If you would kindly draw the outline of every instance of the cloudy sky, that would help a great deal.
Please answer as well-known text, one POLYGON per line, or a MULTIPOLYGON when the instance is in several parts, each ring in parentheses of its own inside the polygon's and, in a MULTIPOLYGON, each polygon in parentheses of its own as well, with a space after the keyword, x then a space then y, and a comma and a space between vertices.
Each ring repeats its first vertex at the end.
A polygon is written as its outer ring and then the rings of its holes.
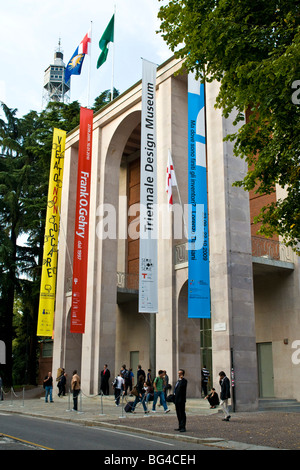
POLYGON ((43 83, 45 69, 53 62, 55 49, 57 50, 59 38, 61 38, 61 47, 66 65, 79 43, 92 25, 92 38, 91 57, 85 57, 81 76, 71 76, 71 101, 78 100, 83 106, 87 106, 88 92, 88 81, 90 84, 90 106, 101 92, 111 87, 112 65, 112 54, 109 55, 105 64, 97 69, 96 64, 100 51, 98 43, 116 7, 114 69, 114 85, 121 93, 141 79, 142 69, 141 57, 160 64, 172 55, 162 38, 156 32, 159 28, 157 13, 161 5, 168 1, 148 0, 53 0, 48 2, 39 0, 0 0, 0 55, 1 59, 0 78, 0 98, 9 108, 17 108, 19 118, 31 110, 42 111, 43 83))

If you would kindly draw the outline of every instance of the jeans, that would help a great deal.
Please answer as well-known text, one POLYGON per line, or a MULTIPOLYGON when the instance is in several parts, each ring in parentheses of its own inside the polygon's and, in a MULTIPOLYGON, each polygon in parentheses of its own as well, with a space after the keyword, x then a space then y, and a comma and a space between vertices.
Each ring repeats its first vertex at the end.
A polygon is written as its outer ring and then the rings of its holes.
POLYGON ((144 401, 148 404, 149 401, 153 401, 153 394, 149 393, 146 395, 146 400, 144 401))
POLYGON ((45 392, 46 390, 45 399, 46 404, 48 401, 48 396, 50 396, 50 402, 53 402, 52 393, 53 387, 51 386, 45 386, 45 392))
POLYGON ((115 393, 115 402, 117 406, 119 406, 121 394, 121 389, 117 388, 116 387, 114 391, 115 393))
POLYGON ((162 404, 165 411, 168 409, 165 398, 164 392, 162 391, 154 391, 154 398, 153 402, 152 411, 155 411, 155 407, 158 399, 159 396, 160 398, 161 404, 162 404))
POLYGON ((136 397, 134 402, 132 406, 132 411, 134 411, 136 406, 139 401, 141 401, 145 412, 147 412, 147 409, 144 398, 145 394, 143 393, 141 398, 139 395, 136 397))
POLYGON ((77 411, 78 407, 78 395, 80 394, 80 390, 73 390, 73 410, 77 411))

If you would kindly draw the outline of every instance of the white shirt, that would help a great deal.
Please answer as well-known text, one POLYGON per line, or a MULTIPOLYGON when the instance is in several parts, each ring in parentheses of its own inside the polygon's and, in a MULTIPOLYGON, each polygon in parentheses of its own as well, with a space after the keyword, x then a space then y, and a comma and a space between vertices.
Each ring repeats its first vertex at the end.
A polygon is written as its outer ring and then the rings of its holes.
POLYGON ((124 380, 122 377, 118 376, 116 379, 117 383, 116 384, 116 388, 121 389, 123 388, 124 380))

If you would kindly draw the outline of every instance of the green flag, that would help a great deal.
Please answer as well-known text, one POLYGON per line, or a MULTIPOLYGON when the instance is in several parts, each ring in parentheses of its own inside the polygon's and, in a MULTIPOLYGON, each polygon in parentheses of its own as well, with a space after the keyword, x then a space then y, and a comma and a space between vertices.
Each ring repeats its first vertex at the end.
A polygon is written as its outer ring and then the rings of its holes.
POLYGON ((97 68, 98 68, 106 61, 108 52, 108 47, 107 47, 110 42, 114 42, 114 15, 113 15, 99 42, 99 46, 102 52, 100 54, 99 59, 98 57, 97 68))

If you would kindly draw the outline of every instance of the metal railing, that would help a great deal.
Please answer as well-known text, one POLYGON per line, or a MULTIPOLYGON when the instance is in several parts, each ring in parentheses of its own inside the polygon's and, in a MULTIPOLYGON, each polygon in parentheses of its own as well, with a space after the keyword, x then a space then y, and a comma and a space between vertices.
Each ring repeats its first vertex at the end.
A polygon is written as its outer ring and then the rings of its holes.
POLYGON ((133 273, 117 272, 117 287, 119 288, 133 290, 138 290, 139 288, 139 279, 138 274, 133 273))
MULTIPOLYGON (((290 262, 290 263, 294 262, 293 250, 277 240, 268 239, 261 237, 252 236, 252 257, 262 257, 278 261, 290 262)), ((188 262, 188 243, 184 243, 175 246, 175 266, 178 265, 183 264, 188 262)))
POLYGON ((277 240, 269 239, 261 237, 252 236, 252 256, 257 257, 262 257, 267 258, 272 260, 288 262, 293 262, 293 250, 277 240))
MULTIPOLYGON (((138 290, 139 288, 139 279, 138 274, 133 273, 117 272, 116 275, 116 285, 118 288, 132 290, 138 290)), ((67 280, 66 292, 71 294, 72 290, 72 279, 70 276, 67 280)))

